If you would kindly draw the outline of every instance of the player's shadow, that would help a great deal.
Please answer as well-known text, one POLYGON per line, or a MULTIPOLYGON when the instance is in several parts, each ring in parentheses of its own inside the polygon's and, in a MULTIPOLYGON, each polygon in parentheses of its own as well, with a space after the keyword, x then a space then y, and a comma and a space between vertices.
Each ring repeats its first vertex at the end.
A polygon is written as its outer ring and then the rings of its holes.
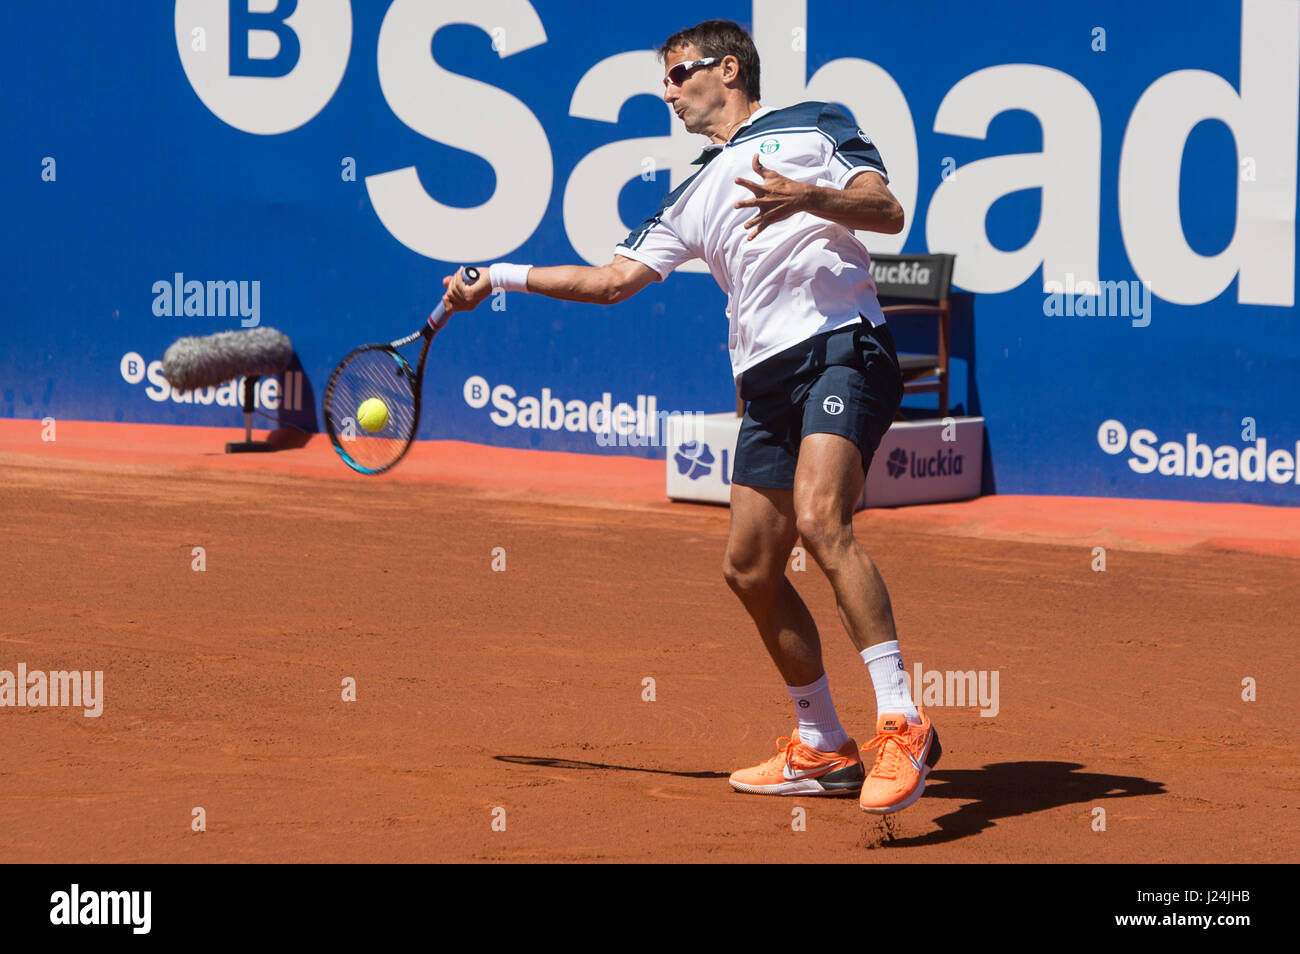
POLYGON ((592 762, 561 758, 512 755, 497 755, 495 760, 513 764, 557 768, 582 771, 597 770, 610 770, 669 775, 686 778, 709 779, 725 779, 730 777, 727 773, 705 771, 689 772, 592 762))
POLYGON ((944 798, 969 802, 934 820, 938 828, 922 835, 898 838, 889 835, 880 843, 881 847, 911 847, 946 843, 977 834, 994 825, 997 819, 1029 814, 1071 804, 1092 804, 1102 800, 1166 794, 1163 783, 1137 777, 1081 772, 1082 764, 1062 762, 1012 762, 992 764, 976 770, 935 770, 928 778, 922 801, 944 798))

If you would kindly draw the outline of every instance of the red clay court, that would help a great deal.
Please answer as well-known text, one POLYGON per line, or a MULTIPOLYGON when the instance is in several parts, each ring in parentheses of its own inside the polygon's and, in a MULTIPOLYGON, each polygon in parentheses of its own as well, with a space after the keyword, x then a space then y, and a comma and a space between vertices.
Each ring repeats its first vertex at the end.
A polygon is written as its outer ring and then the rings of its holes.
MULTIPOLYGON (((945 753, 919 803, 885 821, 861 813, 854 799, 762 798, 732 793, 726 775, 771 754, 792 723, 781 680, 720 571, 728 510, 665 500, 663 462, 495 449, 456 443, 418 444, 394 474, 366 480, 343 467, 323 437, 273 455, 222 455, 227 430, 58 421, 57 442, 42 442, 40 421, 1 420, 0 670, 104 670, 103 716, 68 708, 13 708, 0 716, 0 846, 10 862, 455 861, 1294 862, 1300 842, 1296 622, 1300 615, 1300 510, 1259 506, 1010 496, 858 514, 855 527, 889 584, 908 669, 998 672, 998 713, 986 718, 975 705, 931 707, 945 753), (1094 547, 1106 548, 1106 571, 1093 571, 1094 547), (1257 700, 1242 701, 1246 678, 1257 681, 1257 700), (793 831, 794 808, 806 809, 806 830, 793 831), (204 809, 206 832, 191 830, 195 808, 204 809), (355 679, 356 701, 341 698, 346 678, 355 679), (205 570, 192 570, 195 546, 204 548, 205 570)), ((791 575, 820 624, 828 672, 845 726, 864 746, 874 732, 870 679, 842 630, 828 583, 811 562, 791 575)))

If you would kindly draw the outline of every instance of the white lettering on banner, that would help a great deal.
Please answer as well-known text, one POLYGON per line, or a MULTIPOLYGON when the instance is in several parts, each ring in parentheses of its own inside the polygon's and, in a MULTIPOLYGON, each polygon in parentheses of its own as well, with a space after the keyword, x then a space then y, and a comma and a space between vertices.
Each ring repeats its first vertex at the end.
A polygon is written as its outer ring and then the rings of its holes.
POLYGON ((991 157, 960 166, 959 174, 940 182, 931 199, 926 226, 928 247, 956 253, 954 283, 974 292, 1001 293, 1020 286, 1041 268, 1045 280, 1071 272, 1084 281, 1098 281, 1101 121, 1095 102, 1081 82, 1060 71, 1041 66, 1013 65, 983 69, 959 81, 941 103, 935 119, 935 132, 983 140, 994 117, 1016 108, 1034 114, 1042 128, 1043 151, 1039 153, 991 157), (988 209, 1001 197, 1025 189, 1041 189, 1040 221, 1032 238, 1018 250, 1004 252, 993 246, 986 234, 988 209))
POLYGON ((1300 117, 1300 4, 1275 0, 1243 0, 1241 24, 1240 93, 1220 75, 1198 70, 1181 70, 1159 77, 1139 98, 1130 117, 1120 157, 1119 204, 1121 230, 1133 269, 1161 298, 1190 306, 1215 299, 1238 277, 1237 299, 1241 304, 1294 305, 1295 211, 1297 192, 1297 131, 1300 117), (1253 157, 1257 171, 1253 180, 1238 176, 1235 232, 1227 247, 1214 256, 1199 255, 1186 241, 1180 217, 1180 176, 1185 145, 1193 127, 1211 118, 1223 122, 1234 136, 1238 156, 1253 157))
POLYGON ((482 375, 473 375, 464 382, 462 392, 466 405, 474 409, 492 408, 488 417, 495 426, 594 434, 599 446, 660 446, 667 438, 669 422, 679 422, 682 434, 692 439, 699 429, 704 416, 697 412, 659 411, 657 395, 636 394, 635 405, 624 402, 614 403, 612 392, 603 392, 600 399, 589 402, 579 399, 565 400, 554 395, 550 387, 543 387, 539 396, 520 396, 513 386, 503 383, 492 386, 482 375))
POLYGON ((230 36, 234 5, 227 0, 176 0, 174 15, 175 41, 184 73, 197 96, 212 113, 232 127, 254 134, 275 135, 295 130, 315 117, 333 97, 347 68, 352 36, 352 12, 349 0, 314 0, 298 3, 287 18, 281 19, 275 10, 262 13, 245 8, 238 35, 230 36), (231 43, 237 58, 245 52, 257 75, 231 75, 231 43), (206 30, 205 48, 195 49, 190 35, 197 26, 206 30))
MULTIPOLYGON (((148 362, 137 352, 128 352, 120 359, 119 368, 122 378, 127 384, 136 385, 149 381, 144 394, 152 401, 160 404, 169 400, 181 404, 214 405, 220 407, 241 407, 245 378, 232 379, 218 386, 187 390, 174 389, 163 375, 163 363, 160 359, 148 362)), ((290 370, 276 376, 262 376, 253 390, 254 408, 272 411, 301 411, 303 398, 303 372, 290 370)))
MULTIPOLYGON (((563 207, 564 227, 577 254, 592 266, 610 262, 614 247, 631 229, 619 217, 618 202, 621 190, 632 177, 628 173, 648 157, 656 169, 671 171, 671 184, 665 186, 665 193, 675 188, 698 169, 689 162, 699 142, 679 122, 672 122, 670 136, 620 140, 598 147, 578 162, 566 184, 563 207)), ((661 69, 654 51, 636 51, 608 57, 588 71, 579 82, 569 107, 570 116, 615 124, 623 104, 638 94, 662 95, 661 69)), ((677 271, 708 273, 705 262, 695 258, 679 267, 677 271)))
POLYGON ((1294 442, 1294 452, 1283 448, 1276 448, 1270 452, 1266 438, 1259 438, 1244 448, 1229 443, 1212 448, 1200 441, 1197 432, 1187 432, 1182 441, 1159 442, 1158 436, 1149 429, 1139 428, 1129 432, 1122 422, 1112 419, 1101 423, 1097 435, 1098 444, 1106 454, 1116 455, 1128 450, 1133 456, 1126 461, 1134 473, 1239 481, 1300 485, 1300 439, 1294 442))
MULTIPOLYGON (((1179 69, 1158 78, 1140 95, 1126 125, 1118 172, 1120 235, 1135 272, 1160 298, 1195 305, 1216 298, 1237 279, 1239 303, 1294 306, 1297 137, 1300 112, 1300 5, 1291 0, 1242 0, 1240 75, 1237 88, 1219 74, 1179 69), (1228 246, 1214 256, 1200 256, 1186 243, 1179 212, 1181 161, 1189 132, 1205 119, 1224 122, 1255 173, 1237 181, 1236 229, 1228 246)), ((957 254, 954 284, 971 291, 997 294, 1019 287, 1041 269, 1043 288, 1073 272, 1079 282, 1098 282, 1100 207, 1102 121, 1094 97, 1077 78, 1046 66, 1010 64, 985 67, 959 80, 939 104, 934 132, 983 140, 994 118, 1014 109, 1031 113, 1042 128, 1042 152, 975 159, 939 181, 929 203, 925 229, 928 248, 957 254), (998 198, 1027 188, 1041 191, 1039 221, 1032 237, 1020 250, 1000 251, 988 239, 985 214, 998 198)), ((542 21, 527 0, 482 0, 472 6, 393 0, 381 24, 376 59, 382 93, 398 119, 429 139, 475 154, 492 165, 498 183, 491 199, 476 208, 449 207, 428 196, 413 166, 369 176, 365 184, 380 221, 402 245, 439 261, 492 260, 524 245, 540 225, 551 195, 555 171, 547 132, 524 103, 497 87, 444 70, 430 55, 431 36, 444 24, 469 23, 489 34, 499 55, 510 56, 548 41, 542 21)), ((248 133, 283 133, 312 119, 331 98, 347 66, 353 24, 348 0, 321 0, 256 12, 217 0, 176 0, 176 42, 185 74, 202 102, 223 121, 248 133), (209 31, 206 53, 191 48, 191 31, 200 24, 209 31), (230 49, 232 21, 247 46, 230 49), (236 53, 246 75, 230 75, 236 53)), ((889 72, 864 59, 844 58, 825 64, 806 82, 807 44, 789 39, 808 35, 805 0, 753 0, 754 41, 762 57, 765 101, 781 107, 810 99, 843 103, 858 117, 880 148, 910 227, 919 181, 916 132, 908 102, 889 72)), ((623 185, 642 174, 647 157, 680 185, 698 143, 668 112, 669 135, 605 143, 577 163, 566 185, 562 216, 569 239, 584 261, 603 264, 630 227, 617 216, 617 196, 623 185)), ((569 115, 613 123, 626 100, 643 94, 662 95, 652 54, 628 51, 594 63, 575 89, 569 115)), ((907 230, 895 236, 861 235, 877 252, 896 252, 907 238, 907 230)))
MULTIPOLYGON (((494 28, 504 29, 510 40, 497 48, 498 56, 509 57, 548 41, 537 11, 524 0, 478 0, 472 5, 430 4, 423 0, 393 0, 380 27, 377 56, 380 85, 388 105, 402 122, 427 138, 480 156, 494 168, 497 187, 488 202, 473 208, 450 207, 427 195, 414 166, 365 177, 366 187, 380 221, 399 242, 424 256, 443 261, 488 261, 523 244, 542 222, 552 189, 553 161, 547 134, 536 117, 519 99, 493 86, 445 70, 433 60, 429 47, 436 30, 451 23, 469 23, 490 35, 494 28)), ((622 237, 610 236, 610 249, 622 237)))

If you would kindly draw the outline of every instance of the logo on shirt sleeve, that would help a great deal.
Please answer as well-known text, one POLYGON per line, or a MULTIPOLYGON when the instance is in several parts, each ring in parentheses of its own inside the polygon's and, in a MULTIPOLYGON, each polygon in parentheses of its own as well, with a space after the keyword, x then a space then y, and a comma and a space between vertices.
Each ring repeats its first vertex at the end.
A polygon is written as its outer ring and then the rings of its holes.
POLYGON ((863 130, 859 128, 857 132, 858 137, 865 143, 868 145, 872 145, 872 141, 863 130))

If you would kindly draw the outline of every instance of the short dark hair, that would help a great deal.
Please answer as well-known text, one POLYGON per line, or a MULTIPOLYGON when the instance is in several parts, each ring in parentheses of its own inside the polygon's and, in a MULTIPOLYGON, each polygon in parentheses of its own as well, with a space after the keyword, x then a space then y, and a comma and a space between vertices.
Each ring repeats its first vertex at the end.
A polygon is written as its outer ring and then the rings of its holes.
POLYGON ((668 38, 658 51, 659 60, 665 60, 670 52, 692 44, 706 57, 717 57, 734 56, 738 60, 740 77, 745 91, 750 101, 758 101, 760 97, 760 64, 758 54, 750 34, 738 24, 729 20, 714 19, 702 22, 693 27, 679 31, 668 38))

